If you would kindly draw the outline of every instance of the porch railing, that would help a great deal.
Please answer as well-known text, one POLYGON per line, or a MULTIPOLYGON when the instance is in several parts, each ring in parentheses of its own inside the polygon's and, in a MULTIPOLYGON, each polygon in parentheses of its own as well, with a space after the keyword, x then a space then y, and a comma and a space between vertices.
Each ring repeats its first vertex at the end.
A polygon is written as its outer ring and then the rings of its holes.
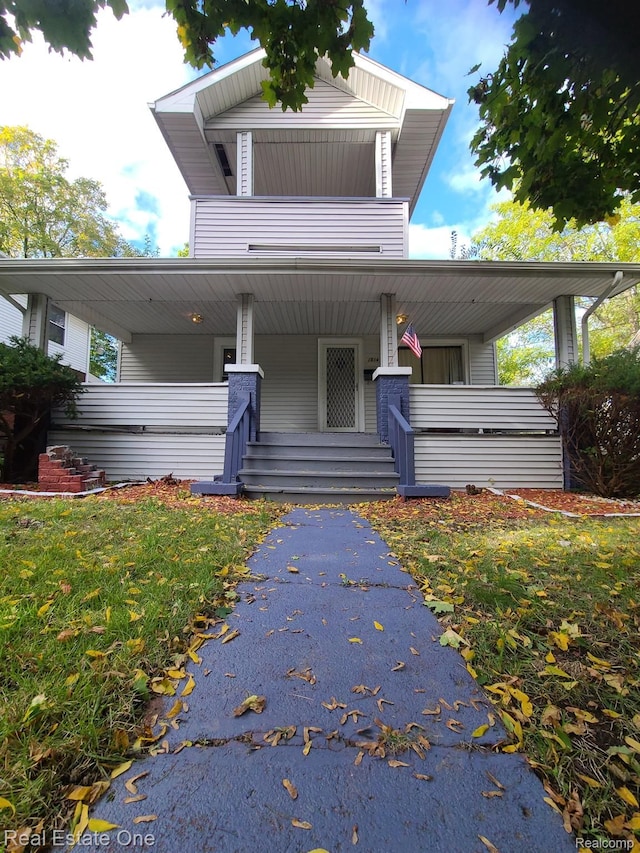
POLYGON ((400 412, 400 397, 390 399, 388 411, 388 425, 389 439, 395 462, 395 469, 400 479, 399 486, 415 486, 414 449, 414 431, 408 422, 400 412))
POLYGON ((226 434, 224 471, 222 483, 231 484, 236 482, 238 473, 242 466, 242 460, 250 434, 251 411, 250 402, 250 396, 246 395, 229 425, 226 434))

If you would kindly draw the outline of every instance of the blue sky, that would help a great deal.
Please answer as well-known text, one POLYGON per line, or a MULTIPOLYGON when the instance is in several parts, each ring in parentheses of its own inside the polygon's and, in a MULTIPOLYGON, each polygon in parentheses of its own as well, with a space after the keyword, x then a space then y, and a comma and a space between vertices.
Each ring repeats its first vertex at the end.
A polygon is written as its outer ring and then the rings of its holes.
MULTIPOLYGON (((109 203, 109 209, 127 239, 141 243, 147 233, 163 255, 173 254, 188 240, 189 214, 188 193, 146 105, 191 80, 197 73, 184 64, 173 21, 163 16, 164 3, 156 0, 132 0, 130 14, 118 23, 109 11, 101 12, 93 39, 95 60, 91 63, 50 53, 38 38, 25 47, 22 57, 0 62, 0 125, 22 124, 58 142, 60 154, 69 160, 71 177, 81 175, 102 181, 109 203)), ((495 68, 510 37, 514 14, 511 8, 502 15, 485 0, 365 0, 376 30, 369 54, 375 60, 456 102, 410 227, 410 252, 413 257, 448 258, 451 231, 455 229, 463 243, 489 219, 498 197, 488 182, 480 181, 467 145, 478 123, 477 107, 469 104, 466 91, 473 79, 465 75, 478 61, 487 72, 495 68)), ((220 40, 215 49, 217 61, 224 63, 257 46, 245 34, 220 40)))

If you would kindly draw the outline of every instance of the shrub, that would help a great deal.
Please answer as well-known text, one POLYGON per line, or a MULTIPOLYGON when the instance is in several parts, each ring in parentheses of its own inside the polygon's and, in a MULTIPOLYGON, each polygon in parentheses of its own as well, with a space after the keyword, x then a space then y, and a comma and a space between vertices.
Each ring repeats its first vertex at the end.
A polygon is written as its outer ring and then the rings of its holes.
POLYGON ((67 414, 72 418, 77 414, 76 401, 83 389, 77 373, 71 368, 60 363, 61 356, 50 357, 23 338, 12 337, 9 344, 0 343, 0 439, 4 444, 2 464, 0 478, 6 482, 16 482, 33 477, 37 466, 38 441, 48 423, 48 417, 52 407, 63 405, 67 414))
POLYGON ((555 371, 536 388, 536 393, 546 409, 558 418, 564 446, 571 468, 572 480, 577 485, 604 497, 637 497, 640 493, 640 347, 616 351, 607 357, 596 358, 587 366, 577 364, 555 371))

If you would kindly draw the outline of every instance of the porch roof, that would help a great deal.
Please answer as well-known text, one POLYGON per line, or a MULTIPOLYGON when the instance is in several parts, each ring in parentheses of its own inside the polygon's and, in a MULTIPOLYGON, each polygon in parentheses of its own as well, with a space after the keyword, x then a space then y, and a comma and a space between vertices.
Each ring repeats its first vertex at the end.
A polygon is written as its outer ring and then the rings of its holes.
POLYGON ((0 259, 0 294, 44 293, 62 309, 127 342, 135 334, 235 334, 238 294, 254 293, 254 331, 259 334, 367 335, 379 333, 381 293, 396 293, 398 313, 406 314, 421 337, 482 335, 486 342, 494 340, 545 309, 559 295, 598 297, 610 287, 616 270, 624 274, 615 294, 640 282, 640 265, 613 263, 565 263, 401 260, 346 260, 254 258, 245 260, 191 259, 0 259), (201 314, 203 322, 197 326, 190 320, 193 313, 201 314))

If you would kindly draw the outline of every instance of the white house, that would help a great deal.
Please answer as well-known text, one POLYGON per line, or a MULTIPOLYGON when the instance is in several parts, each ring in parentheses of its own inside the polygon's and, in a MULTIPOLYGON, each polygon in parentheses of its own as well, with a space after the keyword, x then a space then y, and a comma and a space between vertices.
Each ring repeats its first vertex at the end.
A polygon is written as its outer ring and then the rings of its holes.
POLYGON ((190 259, 0 260, 0 293, 30 293, 34 325, 48 301, 123 341, 118 384, 91 388, 81 401, 82 415, 74 424, 57 414, 51 442, 68 443, 116 478, 163 475, 207 479, 197 490, 324 500, 357 499, 374 494, 430 492, 424 486, 562 487, 562 451, 555 421, 542 409, 531 390, 500 387, 497 383, 495 340, 551 305, 555 306, 557 361, 565 364, 578 356, 573 297, 613 295, 640 281, 640 267, 621 264, 564 264, 410 260, 407 256, 408 225, 453 103, 360 55, 347 80, 332 77, 328 64, 318 61, 316 82, 301 113, 270 110, 261 98, 262 51, 255 51, 198 79, 152 104, 152 112, 187 184, 192 200, 190 259), (408 321, 415 328, 424 350, 419 361, 399 340, 408 321))
MULTIPOLYGON (((89 367, 90 326, 85 322, 69 314, 53 303, 50 303, 48 318, 48 354, 52 356, 60 353, 62 362, 77 371, 83 379, 88 379, 89 367)), ((15 294, 8 298, 0 294, 0 342, 7 343, 12 336, 20 337, 25 333, 24 322, 28 299, 25 294, 15 294)))

